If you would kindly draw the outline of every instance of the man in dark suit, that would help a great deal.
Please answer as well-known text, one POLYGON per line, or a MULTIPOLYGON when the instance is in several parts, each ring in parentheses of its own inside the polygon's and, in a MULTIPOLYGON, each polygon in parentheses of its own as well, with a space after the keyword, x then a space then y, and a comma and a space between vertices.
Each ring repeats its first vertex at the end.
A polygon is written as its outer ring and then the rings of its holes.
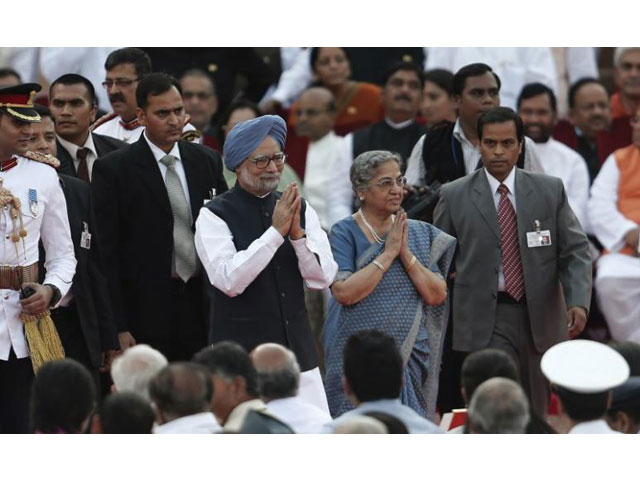
MULTIPOLYGON (((72 241, 77 262, 75 274, 70 292, 62 299, 58 308, 50 311, 59 333, 67 357, 75 359, 88 368, 100 393, 99 370, 108 369, 116 351, 119 347, 115 323, 108 293, 108 286, 104 274, 95 229, 95 221, 89 184, 68 175, 60 175, 60 182, 66 201, 72 241)), ((42 122, 33 126, 29 147, 31 151, 56 156, 56 139, 53 122, 48 108, 37 104, 33 107, 40 115, 42 122)), ((45 271, 43 264, 40 270, 42 277, 45 271)))
POLYGON ((94 88, 90 81, 81 75, 73 74, 65 74, 57 79, 51 84, 49 93, 50 101, 50 108, 55 124, 57 139, 57 156, 60 161, 59 173, 77 177, 85 181, 90 182, 93 164, 97 159, 126 145, 126 143, 114 138, 89 132, 90 126, 95 121, 97 109, 96 97, 94 88))
POLYGON ((586 323, 592 282, 591 261, 587 239, 569 205, 561 179, 524 171, 515 167, 523 142, 523 128, 521 119, 509 108, 497 107, 481 115, 478 121, 478 135, 484 168, 443 186, 440 199, 434 214, 434 224, 459 240, 455 263, 456 278, 452 296, 454 350, 468 352, 490 347, 502 348, 513 357, 519 367, 522 383, 538 415, 544 415, 549 395, 549 387, 540 370, 540 356, 551 346, 569 337, 573 338, 580 334, 586 323))
POLYGON ((111 295, 119 332, 120 345, 123 350, 138 343, 148 343, 166 355, 169 360, 187 360, 206 344, 206 312, 204 308, 202 268, 197 259, 193 237, 194 223, 204 202, 228 189, 223 177, 220 156, 211 149, 180 140, 185 118, 180 86, 173 77, 160 73, 152 73, 140 80, 136 92, 138 120, 146 129, 137 142, 109 154, 96 163, 92 182, 99 230, 103 233, 102 237, 111 295))

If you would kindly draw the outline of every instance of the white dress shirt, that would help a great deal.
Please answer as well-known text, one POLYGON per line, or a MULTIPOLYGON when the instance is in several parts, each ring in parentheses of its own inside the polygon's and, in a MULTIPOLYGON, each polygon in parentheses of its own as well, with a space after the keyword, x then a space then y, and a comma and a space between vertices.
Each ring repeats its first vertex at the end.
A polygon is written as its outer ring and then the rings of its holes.
POLYGON ((232 410, 223 426, 224 432, 239 432, 243 425, 247 414, 251 411, 256 411, 276 417, 269 410, 262 400, 260 398, 249 400, 238 405, 232 410))
POLYGON ((185 416, 154 427, 153 433, 158 434, 206 434, 219 433, 222 429, 211 412, 204 412, 196 414, 185 416))
POLYGON ((546 174, 560 178, 563 182, 569 203, 584 230, 588 231, 587 204, 589 197, 589 191, 590 181, 588 169, 585 161, 582 156, 572 149, 552 138, 546 142, 534 144, 546 174))
MULTIPOLYGON (((140 136, 145 129, 144 125, 140 125, 134 129, 130 130, 125 129, 121 122, 121 116, 116 116, 97 127, 94 131, 95 133, 112 137, 130 144, 134 143, 139 140, 140 136)), ((183 133, 188 131, 195 130, 195 127, 189 123, 183 127, 183 133)), ((198 143, 199 139, 195 139, 194 143, 198 143)))
POLYGON ((289 397, 287 398, 273 400, 267 403, 268 409, 278 418, 291 427, 294 432, 298 434, 316 434, 322 432, 324 425, 331 421, 331 416, 326 412, 314 405, 304 401, 297 397, 289 397))
POLYGON ((328 191, 334 187, 330 182, 331 176, 337 160, 344 137, 337 136, 332 130, 327 135, 316 141, 310 142, 307 153, 303 186, 306 198, 309 203, 316 211, 320 220, 321 226, 328 231, 331 225, 328 214, 328 191))
MULTIPOLYGON (((515 185, 515 175, 516 167, 514 167, 502 183, 508 188, 509 192, 507 196, 511 202, 515 211, 517 212, 516 208, 515 185)), ((501 183, 485 169, 485 173, 492 193, 495 207, 497 212, 501 195, 497 191, 501 183)), ((498 291, 505 291, 505 286, 503 266, 501 261, 499 269, 498 286, 498 291)))
POLYGON ((299 49, 295 58, 288 67, 283 69, 274 92, 271 94, 270 98, 278 101, 284 106, 290 106, 313 80, 313 74, 310 63, 311 48, 299 49))
MULTIPOLYGON (((27 236, 17 244, 12 241, 13 224, 8 207, 0 210, 0 266, 26 266, 39 262, 39 242, 41 238, 46 254, 45 268, 46 272, 43 284, 51 284, 57 287, 63 297, 69 291, 75 271, 76 262, 67 213, 66 201, 55 169, 47 165, 18 156, 18 165, 6 172, 0 172, 3 187, 11 191, 14 196, 20 199, 22 216, 27 236), (37 197, 37 214, 30 209, 29 189, 35 190, 37 197)), ((0 360, 8 360, 12 346, 17 358, 25 358, 29 355, 24 333, 23 324, 19 318, 22 308, 19 302, 19 291, 2 289, 0 293, 0 360)))
POLYGON ((56 134, 57 139, 60 143, 69 153, 73 161, 76 172, 78 171, 80 161, 77 157, 77 153, 80 148, 87 148, 89 151, 86 157, 89 176, 89 179, 92 179, 92 171, 94 162, 98 157, 91 133, 89 133, 85 142, 82 146, 80 146, 68 141, 56 134))
MULTIPOLYGON (((241 294, 270 263, 278 248, 284 243, 284 239, 272 225, 261 236, 252 242, 246 250, 237 251, 233 241, 233 236, 226 223, 207 208, 203 207, 196 222, 195 243, 197 252, 212 285, 232 298, 241 294)), ((331 285, 337 272, 338 267, 333 258, 327 235, 322 228, 315 210, 307 203, 305 211, 305 229, 306 237, 290 241, 298 259, 298 267, 306 286, 311 289, 323 289, 331 285)))
POLYGON ((620 432, 611 429, 605 420, 600 419, 598 420, 588 421, 579 423, 569 430, 568 434, 620 434, 620 432))

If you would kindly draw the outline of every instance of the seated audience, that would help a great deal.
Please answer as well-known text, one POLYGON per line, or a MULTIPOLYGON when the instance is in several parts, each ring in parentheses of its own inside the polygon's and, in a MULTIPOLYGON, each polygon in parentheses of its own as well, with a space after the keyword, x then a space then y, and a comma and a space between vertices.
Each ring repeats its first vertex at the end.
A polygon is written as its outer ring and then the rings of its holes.
POLYGON ((623 384, 613 389, 612 400, 605 417, 608 424, 611 428, 621 433, 636 434, 640 434, 640 377, 631 377, 623 384))
POLYGON ((113 382, 112 390, 115 392, 131 392, 136 393, 149 401, 149 395, 148 386, 151 379, 169 363, 162 353, 147 345, 139 344, 127 349, 113 361, 111 368, 111 375, 113 382))
POLYGON ((377 420, 383 423, 387 430, 387 433, 392 434, 408 434, 409 432, 405 424, 401 422, 398 418, 388 414, 380 412, 375 412, 367 412, 362 415, 365 417, 369 417, 377 420))
POLYGON ((385 434, 389 433, 384 423, 377 419, 363 415, 357 415, 347 419, 343 422, 335 427, 332 433, 337 434, 385 434))
POLYGON ((427 128, 431 127, 436 124, 443 121, 455 122, 457 117, 456 112, 456 107, 452 97, 453 91, 453 73, 447 70, 441 69, 433 69, 424 73, 424 80, 423 97, 421 107, 421 113, 427 128))
POLYGON ((640 107, 640 47, 617 47, 614 52, 614 80, 618 91, 611 96, 611 114, 614 119, 620 118, 629 119, 640 107))
POLYGON ((521 386, 513 380, 499 377, 495 377, 483 382, 475 391, 469 404, 468 419, 470 434, 523 434, 529 421, 529 403, 521 386))
POLYGON ((100 407, 99 414, 94 417, 94 421, 92 427, 92 433, 107 434, 148 434, 152 433, 155 416, 153 409, 146 398, 132 392, 124 392, 120 393, 113 393, 106 398, 100 407))

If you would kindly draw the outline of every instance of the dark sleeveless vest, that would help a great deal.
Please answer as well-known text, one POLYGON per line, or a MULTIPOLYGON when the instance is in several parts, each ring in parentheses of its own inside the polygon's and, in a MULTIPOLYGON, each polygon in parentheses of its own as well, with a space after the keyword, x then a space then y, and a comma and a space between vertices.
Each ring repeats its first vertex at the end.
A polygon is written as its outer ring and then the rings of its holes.
MULTIPOLYGON (((223 340, 236 341, 248 351, 265 342, 273 342, 286 346, 295 353, 302 371, 313 369, 318 365, 314 338, 309 323, 304 299, 303 280, 298 268, 298 260, 289 239, 285 238, 284 243, 280 246, 269 264, 241 294, 235 297, 230 297, 211 285, 214 292, 211 325, 212 342, 223 340)), ((237 251, 245 250, 271 226, 275 203, 282 193, 273 193, 264 198, 258 198, 242 189, 237 185, 233 188, 210 202, 205 206, 225 222, 233 235, 233 241, 237 251)), ((304 229, 305 205, 303 200, 301 215, 301 224, 304 229)))

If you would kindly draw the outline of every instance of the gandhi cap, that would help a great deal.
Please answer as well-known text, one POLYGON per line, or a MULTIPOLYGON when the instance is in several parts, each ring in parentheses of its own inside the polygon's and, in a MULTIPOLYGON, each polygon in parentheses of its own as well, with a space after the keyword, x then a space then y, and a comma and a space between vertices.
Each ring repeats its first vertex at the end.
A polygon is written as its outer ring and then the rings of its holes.
POLYGON ((620 354, 609 346, 591 340, 573 340, 560 343, 550 348, 543 356, 541 362, 541 370, 551 383, 573 392, 586 394, 606 392, 624 383, 629 377, 630 370, 628 364, 620 354))
POLYGON ((41 117, 34 108, 34 98, 37 92, 41 91, 41 85, 34 83, 28 83, 2 88, 0 88, 0 109, 15 118, 24 122, 41 122, 41 117))

